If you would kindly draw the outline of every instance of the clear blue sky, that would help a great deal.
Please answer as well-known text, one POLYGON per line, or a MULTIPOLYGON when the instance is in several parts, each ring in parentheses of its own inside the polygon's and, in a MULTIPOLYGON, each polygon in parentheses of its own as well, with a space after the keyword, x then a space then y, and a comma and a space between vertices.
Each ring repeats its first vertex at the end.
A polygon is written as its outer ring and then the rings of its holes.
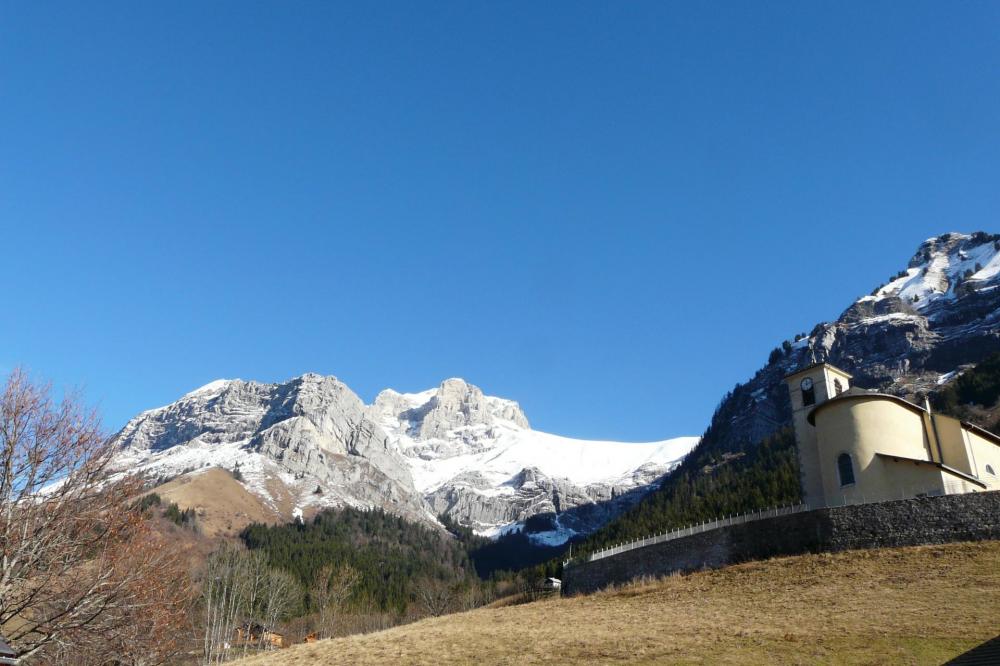
POLYGON ((519 399, 536 428, 582 437, 644 440, 701 433, 722 393, 752 374, 781 340, 831 318, 900 268, 925 238, 948 230, 1000 232, 1000 3, 634 2, 378 2, 130 2, 5 3, 0 10, 0 274, 4 286, 0 320, 0 368, 22 364, 59 386, 80 386, 112 427, 218 377, 279 381, 307 371, 338 375, 368 401, 383 387, 417 391, 459 375, 495 394, 519 399))

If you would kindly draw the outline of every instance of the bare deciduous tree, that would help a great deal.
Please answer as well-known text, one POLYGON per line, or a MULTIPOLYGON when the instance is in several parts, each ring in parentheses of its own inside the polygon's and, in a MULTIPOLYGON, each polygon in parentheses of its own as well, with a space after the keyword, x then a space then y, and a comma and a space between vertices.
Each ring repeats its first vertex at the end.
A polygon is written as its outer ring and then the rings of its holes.
POLYGON ((217 664, 238 656, 246 655, 250 649, 269 648, 266 633, 275 630, 277 625, 301 599, 301 589, 298 582, 289 573, 270 568, 262 552, 248 552, 240 546, 226 543, 209 558, 204 576, 202 591, 205 619, 203 655, 205 664, 217 664), (237 645, 237 630, 243 633, 237 645))
MULTIPOLYGON (((258 611, 257 617, 263 626, 271 630, 277 627, 279 622, 301 601, 302 592, 301 587, 295 577, 286 571, 275 569, 268 569, 267 587, 258 611)), ((265 637, 261 636, 258 647, 267 647, 265 643, 265 637)))
POLYGON ((227 657, 227 649, 233 640, 236 629, 242 621, 241 617, 244 601, 243 587, 247 576, 247 562, 241 549, 231 544, 225 544, 212 555, 207 562, 202 589, 205 614, 204 643, 204 662, 210 664, 223 662, 227 657))
POLYGON ((452 610, 457 592, 456 588, 445 581, 436 578, 424 577, 416 585, 417 600, 426 612, 433 616, 444 615, 452 610))
POLYGON ((161 535, 149 530, 130 540, 117 559, 117 576, 130 581, 126 596, 128 602, 112 610, 98 631, 73 632, 57 642, 57 648, 43 651, 56 663, 81 663, 147 666, 170 663, 185 649, 189 647, 191 639, 190 608, 192 589, 185 562, 161 535))
MULTIPOLYGON (((16 369, 8 378, 0 394, 0 629, 20 656, 51 659, 58 653, 108 638, 135 626, 137 617, 149 622, 147 633, 154 638, 169 630, 179 618, 148 595, 150 585, 163 578, 159 573, 173 562, 168 550, 150 547, 150 536, 135 501, 142 484, 136 478, 110 479, 109 467, 114 451, 94 413, 84 410, 76 394, 57 402, 52 399, 49 387, 33 384, 26 373, 16 369)), ((132 653, 150 651, 143 637, 135 636, 132 653)), ((133 660, 123 654, 115 656, 128 663, 158 663, 151 650, 149 659, 133 660)), ((183 580, 170 581, 182 589, 183 580)))
POLYGON ((329 565, 322 568, 317 575, 311 590, 312 600, 318 611, 318 632, 325 637, 332 636, 335 630, 337 617, 342 613, 345 605, 360 580, 360 573, 346 562, 336 569, 329 565))

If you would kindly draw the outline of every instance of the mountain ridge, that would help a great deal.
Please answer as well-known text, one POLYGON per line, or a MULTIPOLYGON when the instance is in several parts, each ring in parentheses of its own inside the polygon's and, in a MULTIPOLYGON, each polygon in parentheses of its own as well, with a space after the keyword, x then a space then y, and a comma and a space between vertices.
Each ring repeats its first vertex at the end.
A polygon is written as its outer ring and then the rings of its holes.
MULTIPOLYGON (((139 413, 114 436, 121 449, 117 465, 161 480, 219 466, 239 473, 242 484, 262 499, 267 508, 289 519, 329 507, 381 508, 415 521, 436 524, 438 514, 492 536, 515 529, 531 516, 624 498, 614 506, 630 505, 640 491, 673 468, 697 439, 692 437, 641 444, 576 440, 533 430, 517 402, 484 394, 479 388, 459 378, 449 378, 434 389, 406 394, 384 389, 368 406, 338 378, 306 373, 288 381, 270 384, 236 379, 216 380, 185 394, 172 404, 139 413)), ((541 538, 559 542, 595 528, 616 509, 609 507, 574 519, 541 538)))

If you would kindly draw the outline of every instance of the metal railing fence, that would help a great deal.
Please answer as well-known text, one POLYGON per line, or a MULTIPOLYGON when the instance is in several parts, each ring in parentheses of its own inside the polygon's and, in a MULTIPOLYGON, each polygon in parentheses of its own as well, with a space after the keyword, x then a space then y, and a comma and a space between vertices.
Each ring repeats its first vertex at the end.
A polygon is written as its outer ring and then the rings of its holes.
MULTIPOLYGON (((758 520, 797 513, 809 510, 809 506, 805 504, 777 507, 750 513, 729 516, 710 521, 662 532, 643 538, 619 544, 587 555, 582 561, 589 562, 616 555, 627 551, 697 534, 724 527, 742 524, 758 520)), ((564 561, 564 566, 572 565, 573 560, 564 561)))

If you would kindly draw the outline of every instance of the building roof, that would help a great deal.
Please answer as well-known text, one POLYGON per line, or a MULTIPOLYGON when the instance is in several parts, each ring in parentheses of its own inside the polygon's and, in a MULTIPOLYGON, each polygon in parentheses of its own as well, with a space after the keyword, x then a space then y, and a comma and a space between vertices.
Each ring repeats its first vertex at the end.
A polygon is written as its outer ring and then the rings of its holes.
POLYGON ((822 366, 826 366, 842 374, 853 380, 853 376, 842 369, 824 361, 820 361, 800 368, 786 375, 783 379, 787 380, 792 377, 802 373, 816 368, 822 366))
POLYGON ((983 488, 988 488, 987 484, 977 478, 942 463, 923 459, 912 458, 898 455, 876 452, 877 456, 894 460, 895 461, 901 461, 912 462, 916 464, 923 464, 932 466, 983 488))
POLYGON ((817 412, 831 404, 845 401, 874 398, 890 400, 912 411, 919 413, 925 413, 926 409, 897 396, 878 392, 858 391, 859 392, 850 391, 829 399, 819 404, 811 410, 807 416, 807 420, 811 425, 815 425, 815 416, 817 412))
POLYGON ((986 429, 972 423, 965 421, 961 421, 963 426, 975 432, 984 438, 999 446, 1000 446, 1000 436, 986 429))

